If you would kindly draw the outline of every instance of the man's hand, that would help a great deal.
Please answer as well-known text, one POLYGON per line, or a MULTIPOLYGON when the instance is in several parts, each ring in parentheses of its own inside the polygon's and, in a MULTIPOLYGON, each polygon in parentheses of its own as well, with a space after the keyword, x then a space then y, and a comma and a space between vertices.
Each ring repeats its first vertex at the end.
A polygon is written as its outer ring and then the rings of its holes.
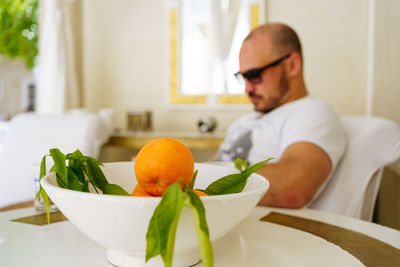
POLYGON ((310 202, 319 188, 328 177, 332 169, 332 165, 329 157, 319 146, 306 142, 299 142, 291 145, 285 150, 278 162, 274 163, 270 163, 260 169, 257 173, 267 178, 270 183, 270 188, 259 203, 261 205, 290 208, 300 208, 310 202))

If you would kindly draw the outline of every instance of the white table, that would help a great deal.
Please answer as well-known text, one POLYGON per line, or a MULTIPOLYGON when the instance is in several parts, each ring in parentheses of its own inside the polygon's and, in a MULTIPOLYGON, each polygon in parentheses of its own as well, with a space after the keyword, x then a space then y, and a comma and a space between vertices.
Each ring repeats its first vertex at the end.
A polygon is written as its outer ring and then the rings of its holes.
MULTIPOLYGON (((247 218, 232 231, 222 238, 213 243, 216 267, 233 266, 323 266, 364 266, 357 258, 339 246, 315 235, 293 228, 270 222, 259 221, 259 219, 272 212, 297 216, 327 223, 332 225, 359 232, 384 242, 393 247, 394 250, 400 249, 400 231, 367 222, 308 209, 292 210, 256 207, 247 218)), ((10 221, 14 219, 37 214, 33 208, 26 208, 0 213, 0 266, 15 267, 36 266, 45 267, 94 266, 99 267, 112 266, 106 259, 106 248, 102 247, 79 232, 70 222, 66 221, 40 226, 10 221)), ((400 251, 399 256, 394 258, 393 266, 400 266, 400 251)), ((204 266, 200 263, 195 266, 204 266)))

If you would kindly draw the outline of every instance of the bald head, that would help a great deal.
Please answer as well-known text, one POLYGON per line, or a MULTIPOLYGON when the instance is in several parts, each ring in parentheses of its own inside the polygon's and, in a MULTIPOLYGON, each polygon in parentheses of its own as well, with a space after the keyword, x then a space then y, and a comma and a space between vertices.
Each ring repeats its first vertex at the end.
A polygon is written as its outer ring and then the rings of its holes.
POLYGON ((251 100, 254 105, 255 110, 261 112, 268 112, 277 107, 305 96, 308 94, 305 85, 303 75, 303 64, 301 46, 299 39, 293 29, 286 25, 282 24, 271 24, 263 25, 253 30, 245 40, 242 45, 239 55, 239 70, 243 77, 245 82, 245 89, 251 100))
POLYGON ((287 25, 278 23, 269 23, 260 26, 253 30, 246 38, 244 42, 248 41, 258 36, 263 35, 268 39, 270 46, 272 54, 282 55, 291 52, 297 52, 302 58, 302 50, 300 41, 297 34, 292 28, 287 25))

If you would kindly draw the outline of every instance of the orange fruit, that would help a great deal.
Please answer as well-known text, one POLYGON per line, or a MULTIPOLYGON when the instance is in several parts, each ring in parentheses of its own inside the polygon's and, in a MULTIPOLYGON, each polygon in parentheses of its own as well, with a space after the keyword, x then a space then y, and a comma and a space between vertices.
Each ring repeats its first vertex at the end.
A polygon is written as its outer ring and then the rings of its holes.
POLYGON ((209 196, 207 194, 201 191, 194 189, 193 192, 198 196, 209 196))
POLYGON ((136 178, 141 187, 148 193, 154 196, 162 196, 163 193, 169 185, 182 179, 184 184, 189 184, 192 178, 194 167, 194 160, 191 152, 184 144, 177 140, 172 138, 158 138, 146 144, 139 152, 135 161, 135 170, 136 178))
POLYGON ((137 184, 132 193, 131 192, 131 196, 143 196, 150 197, 153 195, 151 195, 144 190, 140 185, 141 184, 137 184))

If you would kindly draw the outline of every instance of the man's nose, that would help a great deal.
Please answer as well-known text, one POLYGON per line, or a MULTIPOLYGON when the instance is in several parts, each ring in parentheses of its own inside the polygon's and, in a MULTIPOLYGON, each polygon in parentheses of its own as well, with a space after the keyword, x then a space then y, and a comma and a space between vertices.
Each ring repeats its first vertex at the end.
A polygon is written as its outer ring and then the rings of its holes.
POLYGON ((251 92, 254 92, 255 91, 255 87, 253 83, 249 82, 246 78, 245 83, 245 91, 247 94, 251 92))

